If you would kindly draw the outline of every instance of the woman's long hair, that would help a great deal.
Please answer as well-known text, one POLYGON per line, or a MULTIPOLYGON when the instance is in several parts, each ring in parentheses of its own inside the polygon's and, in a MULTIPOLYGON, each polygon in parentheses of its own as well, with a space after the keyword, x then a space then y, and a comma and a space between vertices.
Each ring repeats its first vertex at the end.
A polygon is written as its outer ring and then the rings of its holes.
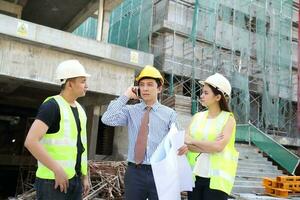
POLYGON ((220 108, 223 111, 232 112, 229 107, 228 102, 225 97, 223 93, 221 91, 214 87, 209 84, 207 84, 211 89, 213 91, 214 95, 221 95, 221 98, 219 102, 220 108))

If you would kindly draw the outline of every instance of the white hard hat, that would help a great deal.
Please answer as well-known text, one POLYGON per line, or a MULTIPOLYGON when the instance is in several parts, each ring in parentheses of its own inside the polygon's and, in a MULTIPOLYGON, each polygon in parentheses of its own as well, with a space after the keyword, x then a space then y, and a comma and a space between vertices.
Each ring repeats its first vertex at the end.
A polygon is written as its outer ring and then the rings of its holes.
POLYGON ((81 77, 81 76, 86 77, 90 77, 90 74, 87 74, 84 67, 80 63, 78 60, 67 60, 62 62, 58 65, 58 66, 56 70, 56 75, 55 75, 57 80, 61 80, 61 84, 65 83, 66 80, 70 78, 81 77))
POLYGON ((214 87, 220 91, 226 96, 230 97, 231 93, 231 87, 230 83, 227 78, 226 78, 222 75, 218 73, 214 73, 216 74, 210 76, 204 81, 199 81, 200 84, 205 84, 205 83, 210 85, 214 87))

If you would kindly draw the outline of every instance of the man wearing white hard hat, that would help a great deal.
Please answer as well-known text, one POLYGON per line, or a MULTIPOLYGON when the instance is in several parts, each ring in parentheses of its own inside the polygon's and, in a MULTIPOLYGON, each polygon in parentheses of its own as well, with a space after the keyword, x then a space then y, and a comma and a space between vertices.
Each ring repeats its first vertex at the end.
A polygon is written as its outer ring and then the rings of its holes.
POLYGON ((85 70, 78 60, 66 60, 59 64, 56 71, 56 79, 61 83, 61 90, 60 94, 53 96, 47 98, 40 107, 37 116, 30 129, 26 138, 25 143, 26 147, 38 161, 38 168, 36 174, 36 181, 35 185, 38 200, 65 200, 67 199, 78 200, 82 199, 82 195, 86 195, 90 188, 87 170, 87 160, 86 115, 84 110, 77 101, 77 98, 85 96, 87 88, 86 78, 90 76, 85 70))
POLYGON ((230 110, 228 105, 231 93, 231 87, 230 82, 222 75, 217 73, 200 82, 203 86, 202 93, 200 97, 201 104, 207 108, 207 110, 203 112, 199 112, 194 115, 188 129, 185 141, 186 147, 183 147, 179 150, 181 154, 187 153, 187 156, 195 177, 195 187, 192 192, 188 192, 188 200, 194 200, 198 199, 207 200, 215 199, 222 200, 227 200, 232 190, 236 172, 238 157, 238 153, 234 147, 236 124, 233 114, 230 110))

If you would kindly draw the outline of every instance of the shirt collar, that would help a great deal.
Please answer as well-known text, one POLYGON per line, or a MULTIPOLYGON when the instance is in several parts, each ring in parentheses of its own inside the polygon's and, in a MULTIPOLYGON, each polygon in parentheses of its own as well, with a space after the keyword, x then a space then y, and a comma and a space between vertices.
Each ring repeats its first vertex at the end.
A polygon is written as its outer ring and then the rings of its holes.
MULTIPOLYGON (((155 111, 157 111, 158 107, 159 109, 160 104, 157 100, 152 106, 152 110, 155 111)), ((141 103, 141 106, 143 110, 146 109, 147 106, 143 100, 141 103)))

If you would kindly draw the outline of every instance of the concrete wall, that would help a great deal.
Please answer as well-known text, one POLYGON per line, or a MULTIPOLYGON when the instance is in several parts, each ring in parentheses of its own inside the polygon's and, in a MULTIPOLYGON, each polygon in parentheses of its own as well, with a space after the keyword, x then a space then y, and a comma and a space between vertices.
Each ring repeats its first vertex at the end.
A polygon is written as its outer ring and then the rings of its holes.
MULTIPOLYGON (((88 80, 89 91, 87 96, 78 100, 86 109, 88 120, 89 155, 89 159, 102 159, 101 155, 96 155, 95 153, 98 129, 98 124, 102 106, 108 104, 110 100, 123 93, 134 81, 135 71, 141 69, 148 64, 153 64, 153 55, 121 47, 84 38, 65 32, 20 20, 0 14, 0 82, 8 80, 8 85, 12 82, 18 82, 22 83, 25 81, 34 83, 35 87, 46 88, 58 88, 58 83, 55 79, 54 74, 57 65, 62 61, 68 59, 78 59, 85 67, 88 73, 92 75, 88 80)), ((127 128, 115 128, 114 152, 113 153, 115 158, 126 157, 127 151, 127 128)), ((30 94, 27 94, 25 98, 30 98, 30 94)), ((34 92, 34 87, 31 91, 34 92)))
POLYGON ((88 80, 89 90, 95 92, 116 95, 118 95, 124 91, 128 85, 132 84, 134 79, 134 69, 132 68, 121 67, 121 66, 85 57, 70 53, 67 53, 51 49, 23 43, 18 41, 10 40, 7 38, 0 37, 0 55, 2 58, 0 62, 0 74, 8 76, 46 83, 57 84, 58 82, 54 79, 54 75, 56 67, 61 61, 68 59, 78 59, 86 68, 87 72, 93 75, 88 80), (108 83, 115 87, 107 87, 108 83))
POLYGON ((41 26, 13 18, 4 15, 0 15, 0 54, 1 58, 0 63, 0 75, 4 75, 19 78, 42 82, 55 84, 54 73, 56 67, 58 63, 66 59, 79 59, 92 76, 89 80, 89 87, 91 91, 115 95, 119 95, 129 85, 133 83, 134 77, 134 70, 141 69, 144 65, 153 63, 153 57, 152 55, 105 43, 100 43, 93 40, 86 39, 69 33, 41 26), (20 25, 24 27, 23 33, 20 29, 20 25), (115 87, 107 87, 107 83, 114 86, 115 87))

